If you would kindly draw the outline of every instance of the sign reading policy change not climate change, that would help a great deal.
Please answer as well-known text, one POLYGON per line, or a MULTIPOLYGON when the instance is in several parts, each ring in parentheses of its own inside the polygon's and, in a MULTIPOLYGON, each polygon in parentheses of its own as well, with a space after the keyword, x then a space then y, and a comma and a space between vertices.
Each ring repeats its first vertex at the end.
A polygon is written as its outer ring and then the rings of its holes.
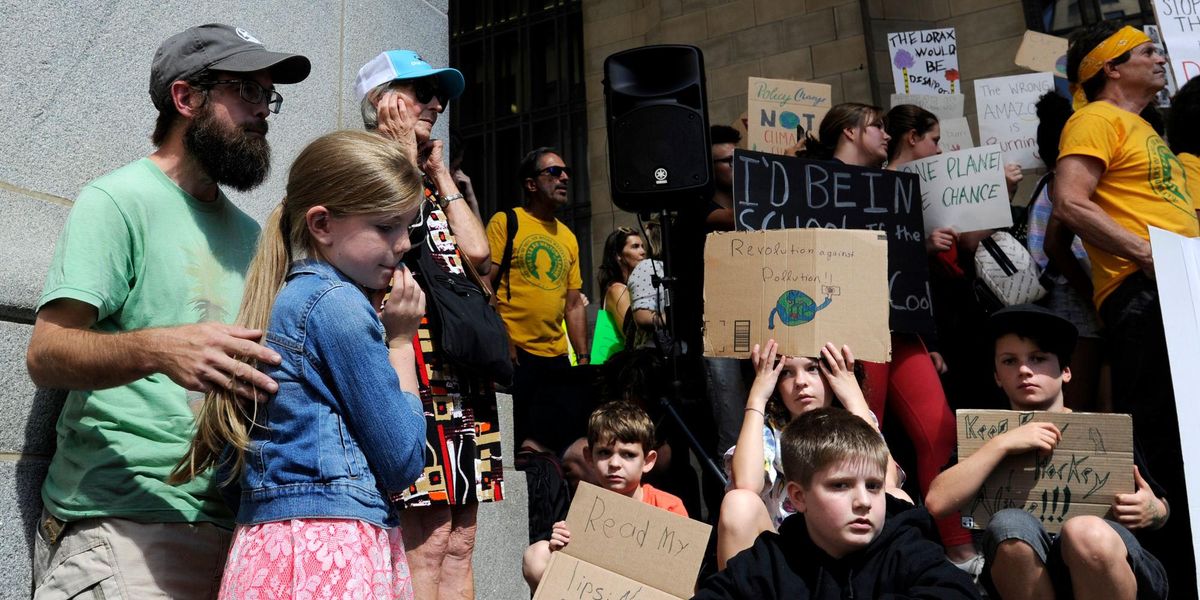
POLYGON ((813 83, 751 77, 749 81, 748 98, 747 149, 776 154, 783 154, 797 143, 797 128, 802 128, 805 132, 814 131, 830 108, 832 90, 829 84, 813 83))
POLYGON ((891 33, 887 37, 895 86, 897 94, 962 94, 959 78, 956 32, 954 28, 891 33))

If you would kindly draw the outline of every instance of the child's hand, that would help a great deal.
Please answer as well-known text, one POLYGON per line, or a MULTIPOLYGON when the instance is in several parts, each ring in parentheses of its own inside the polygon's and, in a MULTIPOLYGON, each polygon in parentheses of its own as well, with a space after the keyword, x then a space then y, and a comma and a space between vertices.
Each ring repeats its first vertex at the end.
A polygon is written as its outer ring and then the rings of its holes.
POLYGON ((1111 509, 1112 514, 1116 520, 1127 528, 1133 530, 1148 528, 1156 529, 1165 523, 1168 513, 1166 504, 1155 496, 1135 464, 1134 473, 1136 490, 1134 493, 1116 494, 1111 509))
POLYGON ((425 296, 407 267, 402 265, 395 270, 392 287, 387 301, 382 310, 381 319, 384 325, 389 346, 395 341, 402 344, 408 344, 416 333, 421 319, 425 312, 425 296))
POLYGON ((1052 451, 1061 440, 1061 434, 1059 430, 1053 423, 1041 422, 1032 422, 1018 427, 995 438, 1002 441, 1007 454, 1018 454, 1034 450, 1045 453, 1052 451))
POLYGON ((925 245, 927 253, 931 255, 950 250, 957 242, 958 234, 952 227, 940 227, 933 230, 925 240, 925 245))
POLYGON ((549 547, 552 552, 561 550, 569 543, 570 537, 570 532, 565 521, 555 522, 552 528, 552 535, 549 541, 549 547))
POLYGON ((1010 197, 1015 194, 1020 183, 1023 179, 1023 173, 1019 164, 1013 163, 1009 163, 1005 165, 1005 178, 1010 197))
POLYGON ((849 347, 844 344, 840 350, 832 343, 827 343, 821 350, 819 367, 836 397, 847 410, 855 414, 860 414, 869 409, 861 388, 854 373, 855 359, 849 347))
POLYGON ((778 345, 774 339, 769 339, 764 350, 757 344, 752 348, 751 359, 756 375, 748 396, 746 407, 761 410, 765 408, 767 401, 775 389, 784 364, 783 360, 776 361, 778 345))

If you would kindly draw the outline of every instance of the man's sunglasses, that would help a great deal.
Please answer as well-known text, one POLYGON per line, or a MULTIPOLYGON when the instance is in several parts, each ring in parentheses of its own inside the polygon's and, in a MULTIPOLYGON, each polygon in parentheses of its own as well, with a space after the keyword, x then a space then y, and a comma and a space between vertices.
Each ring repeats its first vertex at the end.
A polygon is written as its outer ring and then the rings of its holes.
POLYGON ((554 178, 560 178, 565 173, 568 177, 572 177, 572 170, 570 167, 562 166, 551 166, 539 170, 537 174, 547 174, 554 178))
POLYGON ((256 105, 265 101, 270 112, 278 115, 283 100, 281 95, 273 89, 268 90, 253 80, 231 79, 226 80, 203 81, 198 84, 203 87, 212 87, 218 85, 239 85, 239 94, 242 100, 252 105, 256 105))

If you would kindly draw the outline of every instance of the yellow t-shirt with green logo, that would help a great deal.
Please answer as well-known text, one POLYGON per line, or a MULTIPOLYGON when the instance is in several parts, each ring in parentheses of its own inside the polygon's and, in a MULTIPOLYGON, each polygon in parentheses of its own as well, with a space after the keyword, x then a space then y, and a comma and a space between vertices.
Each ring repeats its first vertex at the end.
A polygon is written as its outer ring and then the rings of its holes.
POLYGON ((1189 195, 1193 200, 1193 207, 1200 201, 1200 157, 1189 153, 1181 153, 1177 155, 1184 168, 1187 179, 1187 187, 1189 195))
MULTIPOLYGON (((567 355, 566 337, 562 327, 568 290, 581 289, 578 244, 575 235, 559 220, 543 221, 532 216, 524 208, 515 208, 519 228, 514 239, 510 272, 495 285, 499 312, 506 325, 510 338, 517 346, 534 355, 549 357, 567 355)), ((507 238, 507 215, 499 211, 489 222, 487 232, 493 263, 501 264, 507 238)))
MULTIPOLYGON (((1189 237, 1200 237, 1200 232, 1184 166, 1147 122, 1137 115, 1102 100, 1088 104, 1073 115, 1064 128, 1060 144, 1060 157, 1078 155, 1094 157, 1104 164, 1104 172, 1091 199, 1122 227, 1148 241, 1150 225, 1189 237)), ((1113 255, 1084 242, 1091 260, 1095 303, 1098 308, 1124 279, 1139 269, 1131 260, 1113 255)))

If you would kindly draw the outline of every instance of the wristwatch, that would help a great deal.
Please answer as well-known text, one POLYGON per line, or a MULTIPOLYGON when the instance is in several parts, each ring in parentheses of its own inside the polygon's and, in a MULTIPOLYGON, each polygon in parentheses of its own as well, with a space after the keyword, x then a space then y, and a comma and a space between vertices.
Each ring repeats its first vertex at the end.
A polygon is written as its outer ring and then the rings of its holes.
POLYGON ((447 196, 441 197, 439 204, 439 208, 445 210, 446 208, 451 202, 464 199, 464 195, 461 193, 457 193, 447 196))

